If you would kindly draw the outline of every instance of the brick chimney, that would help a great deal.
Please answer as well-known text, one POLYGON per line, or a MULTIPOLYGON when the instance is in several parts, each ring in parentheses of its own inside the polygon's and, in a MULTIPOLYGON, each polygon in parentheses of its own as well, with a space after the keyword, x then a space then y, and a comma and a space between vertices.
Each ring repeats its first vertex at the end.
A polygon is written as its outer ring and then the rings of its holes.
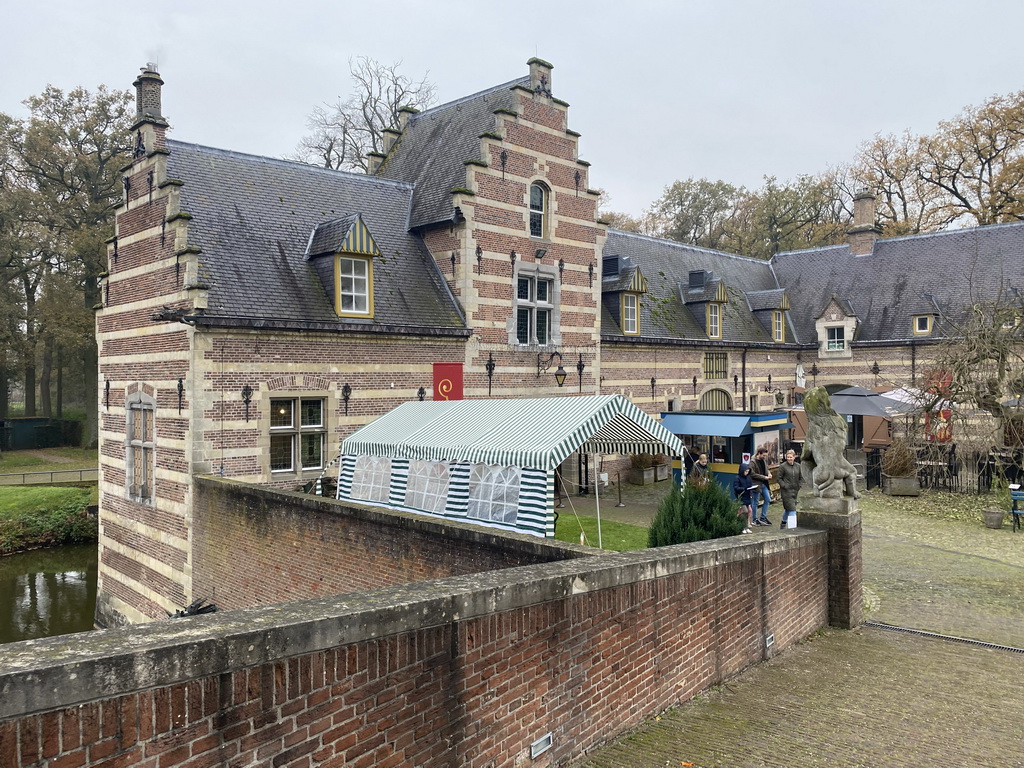
POLYGON ((548 62, 538 58, 532 58, 528 61, 530 81, 529 87, 534 93, 548 97, 552 97, 552 84, 551 73, 554 66, 548 62))
POLYGON ((851 228, 847 231, 849 249, 856 255, 864 255, 872 253, 874 243, 880 234, 882 229, 875 223, 876 213, 876 196, 869 190, 863 189, 854 196, 854 215, 851 228))
POLYGON ((137 132, 137 137, 141 137, 141 143, 148 152, 165 147, 166 130, 169 124, 162 115, 161 98, 161 89, 164 82, 160 76, 154 63, 147 63, 133 84, 136 89, 137 114, 132 130, 137 132))

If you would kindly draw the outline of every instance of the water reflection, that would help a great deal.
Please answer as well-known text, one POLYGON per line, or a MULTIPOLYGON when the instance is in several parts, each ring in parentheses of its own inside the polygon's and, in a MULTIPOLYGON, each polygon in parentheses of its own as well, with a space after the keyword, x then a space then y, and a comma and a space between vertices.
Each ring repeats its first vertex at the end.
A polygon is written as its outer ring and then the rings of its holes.
POLYGON ((92 630, 96 596, 97 568, 97 548, 95 544, 59 547, 0 557, 0 643, 92 630))

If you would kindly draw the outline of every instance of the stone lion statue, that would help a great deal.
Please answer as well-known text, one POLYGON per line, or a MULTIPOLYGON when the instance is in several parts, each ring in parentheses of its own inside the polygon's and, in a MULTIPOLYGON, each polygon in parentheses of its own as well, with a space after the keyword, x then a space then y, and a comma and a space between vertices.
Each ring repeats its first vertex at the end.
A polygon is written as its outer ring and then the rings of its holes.
POLYGON ((805 482, 813 489, 815 497, 839 499, 846 495, 856 499, 861 496, 856 489, 856 469, 845 457, 844 453, 847 437, 847 426, 845 420, 832 408, 830 398, 824 387, 816 387, 805 395, 804 405, 808 426, 801 458, 801 464, 805 482))

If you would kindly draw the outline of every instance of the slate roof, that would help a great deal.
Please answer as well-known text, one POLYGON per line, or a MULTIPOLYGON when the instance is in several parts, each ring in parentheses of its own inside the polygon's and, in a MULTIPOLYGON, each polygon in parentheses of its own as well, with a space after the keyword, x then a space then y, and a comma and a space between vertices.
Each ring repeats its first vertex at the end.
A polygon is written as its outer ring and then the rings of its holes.
MULTIPOLYGON (((704 303, 690 305, 684 304, 697 296, 687 296, 690 271, 703 270, 714 272, 714 278, 723 280, 729 300, 723 315, 723 342, 772 342, 770 334, 749 309, 744 294, 757 291, 778 290, 779 286, 768 262, 609 228, 603 254, 628 257, 631 265, 638 267, 648 281, 648 292, 641 300, 641 317, 640 338, 661 338, 707 340, 703 319, 704 303)), ((602 336, 623 336, 622 331, 605 310, 602 314, 602 336)), ((601 281, 604 289, 618 283, 618 280, 601 281)), ((700 302, 707 298, 704 291, 700 293, 700 302)))
POLYGON ((786 290, 792 307, 791 318, 802 341, 815 341, 814 317, 823 310, 832 295, 847 301, 860 321, 856 341, 906 340, 914 337, 912 323, 914 314, 955 313, 976 300, 993 300, 1002 290, 1012 298, 1012 289, 1024 290, 1024 223, 1012 223, 877 240, 872 254, 854 256, 846 245, 777 254, 770 262, 780 283, 786 290))
POLYGON ((751 311, 776 310, 781 307, 786 293, 783 288, 746 292, 746 299, 751 311))
POLYGON ((188 246, 199 248, 200 279, 209 286, 209 307, 204 314, 211 317, 320 323, 331 325, 395 325, 428 328, 462 328, 466 327, 456 304, 421 240, 407 231, 413 189, 409 184, 168 140, 168 176, 185 182, 181 189, 181 211, 191 214, 188 246), (315 227, 326 222, 350 220, 359 213, 383 254, 374 259, 374 319, 338 318, 313 264, 305 259, 315 227))
POLYGON ((404 132, 378 171, 378 177, 406 181, 415 185, 410 225, 416 227, 447 221, 453 219, 452 188, 466 186, 466 160, 489 160, 480 155, 480 133, 496 131, 495 109, 513 109, 516 103, 513 86, 529 84, 529 77, 523 77, 411 116, 404 132))

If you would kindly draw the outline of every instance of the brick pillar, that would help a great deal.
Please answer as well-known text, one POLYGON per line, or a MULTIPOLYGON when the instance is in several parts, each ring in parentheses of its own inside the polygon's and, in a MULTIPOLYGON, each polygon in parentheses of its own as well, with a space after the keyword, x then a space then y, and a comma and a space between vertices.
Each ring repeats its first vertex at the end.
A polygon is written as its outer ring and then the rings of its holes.
POLYGON ((798 516, 800 527, 825 530, 828 535, 829 625, 845 629, 854 628, 863 622, 861 517, 854 499, 815 499, 802 503, 798 516))

